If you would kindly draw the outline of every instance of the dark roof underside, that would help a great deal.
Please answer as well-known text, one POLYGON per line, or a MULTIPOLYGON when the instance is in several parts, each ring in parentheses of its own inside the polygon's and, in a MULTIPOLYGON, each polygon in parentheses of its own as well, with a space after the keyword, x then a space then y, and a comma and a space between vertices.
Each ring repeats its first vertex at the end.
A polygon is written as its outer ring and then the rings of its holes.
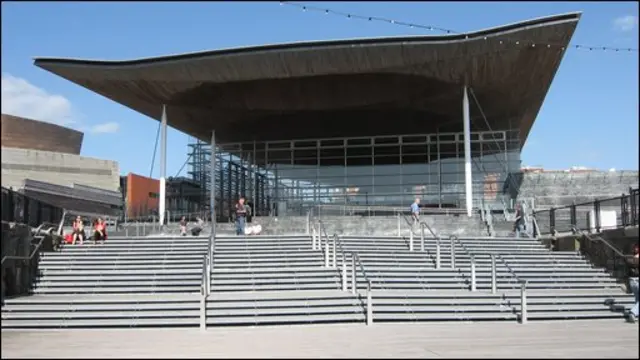
POLYGON ((493 130, 519 128, 523 145, 565 51, 560 47, 568 45, 581 14, 573 13, 545 18, 478 32, 453 36, 368 39, 275 45, 118 62, 41 58, 35 60, 36 65, 159 121, 163 104, 168 104, 168 125, 207 142, 213 128, 220 143, 233 142, 445 132, 462 130, 462 88, 465 83, 472 88, 482 112, 470 95, 472 130, 488 130, 481 113, 486 116, 493 130), (551 48, 540 44, 555 44, 551 48))

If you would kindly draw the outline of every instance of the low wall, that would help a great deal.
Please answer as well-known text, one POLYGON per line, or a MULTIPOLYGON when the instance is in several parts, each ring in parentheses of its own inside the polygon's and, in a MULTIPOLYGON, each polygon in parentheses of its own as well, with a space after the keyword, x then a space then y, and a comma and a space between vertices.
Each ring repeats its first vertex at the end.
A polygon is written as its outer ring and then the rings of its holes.
POLYGON ((533 198, 537 209, 556 207, 592 201, 598 198, 602 199, 619 196, 624 193, 628 193, 630 187, 637 188, 639 181, 639 171, 600 171, 578 172, 565 172, 561 171, 534 173, 525 173, 517 174, 514 178, 519 185, 517 193, 517 198, 533 198))

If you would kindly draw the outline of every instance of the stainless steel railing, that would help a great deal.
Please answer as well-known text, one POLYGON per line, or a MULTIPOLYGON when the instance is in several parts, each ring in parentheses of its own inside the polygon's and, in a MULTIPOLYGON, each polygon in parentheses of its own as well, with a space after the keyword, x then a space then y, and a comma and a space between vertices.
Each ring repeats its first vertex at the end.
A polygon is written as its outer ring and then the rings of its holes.
POLYGON ((205 330, 207 325, 206 324, 206 307, 207 299, 210 293, 211 283, 211 261, 209 254, 203 255, 202 272, 201 278, 200 297, 200 329, 205 330))
POLYGON ((366 310, 366 325, 373 325, 373 310, 372 287, 372 282, 368 276, 364 267, 357 253, 353 252, 352 255, 352 282, 351 280, 352 288, 352 294, 356 295, 357 289, 357 272, 356 268, 359 266, 363 277, 366 283, 366 304, 365 302, 366 310))

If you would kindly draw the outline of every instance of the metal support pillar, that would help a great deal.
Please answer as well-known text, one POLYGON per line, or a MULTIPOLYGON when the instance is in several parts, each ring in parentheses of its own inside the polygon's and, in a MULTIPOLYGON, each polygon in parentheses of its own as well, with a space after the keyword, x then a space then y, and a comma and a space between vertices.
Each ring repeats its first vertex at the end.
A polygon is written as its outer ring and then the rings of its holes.
POLYGON ((253 215, 257 215, 257 187, 256 188, 257 180, 256 182, 257 177, 256 173, 258 168, 257 163, 258 165, 256 153, 257 154, 256 142, 254 139, 253 144, 253 148, 251 168, 252 168, 252 186, 251 184, 252 190, 252 198, 254 209, 252 209, 253 211, 253 215))
POLYGON ((210 205, 211 227, 209 251, 210 253, 210 259, 213 260, 213 254, 215 247, 216 226, 215 203, 215 198, 216 178, 215 174, 216 162, 216 151, 215 130, 212 130, 211 141, 210 171, 210 205))
POLYGON ((465 193, 467 214, 470 218, 472 215, 472 208, 473 204, 472 193, 471 147, 470 138, 470 120, 469 103, 467 86, 463 86, 463 121, 464 143, 465 167, 465 193))
POLYGON ((159 222, 161 226, 164 225, 165 216, 166 210, 166 177, 167 145, 167 120, 166 105, 163 105, 162 109, 161 126, 160 151, 160 168, 159 211, 159 222))

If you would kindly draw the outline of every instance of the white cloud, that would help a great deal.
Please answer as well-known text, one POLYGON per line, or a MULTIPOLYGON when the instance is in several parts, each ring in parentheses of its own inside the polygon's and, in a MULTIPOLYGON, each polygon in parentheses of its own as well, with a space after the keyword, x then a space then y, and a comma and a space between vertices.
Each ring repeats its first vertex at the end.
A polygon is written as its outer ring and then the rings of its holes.
POLYGON ((108 122, 106 123, 105 123, 93 126, 89 129, 90 132, 95 134, 114 133, 118 131, 119 129, 119 124, 114 122, 108 122))
POLYGON ((1 107, 2 113, 43 121, 65 126, 71 125, 76 122, 73 118, 72 106, 69 100, 60 95, 50 94, 44 90, 35 86, 24 79, 7 74, 2 74, 1 81, 1 107))
POLYGON ((634 30, 635 28, 638 24, 638 17, 634 15, 625 15, 627 16, 622 16, 615 19, 614 19, 613 23, 614 29, 619 30, 617 31, 625 32, 634 30))
POLYGON ((3 73, 1 79, 1 109, 2 113, 18 116, 51 123, 80 130, 86 130, 93 134, 108 133, 113 133, 119 131, 119 125, 114 122, 110 122, 93 126, 80 123, 79 115, 74 109, 70 101, 62 95, 52 94, 43 89, 36 86, 24 79, 8 74, 3 73))

